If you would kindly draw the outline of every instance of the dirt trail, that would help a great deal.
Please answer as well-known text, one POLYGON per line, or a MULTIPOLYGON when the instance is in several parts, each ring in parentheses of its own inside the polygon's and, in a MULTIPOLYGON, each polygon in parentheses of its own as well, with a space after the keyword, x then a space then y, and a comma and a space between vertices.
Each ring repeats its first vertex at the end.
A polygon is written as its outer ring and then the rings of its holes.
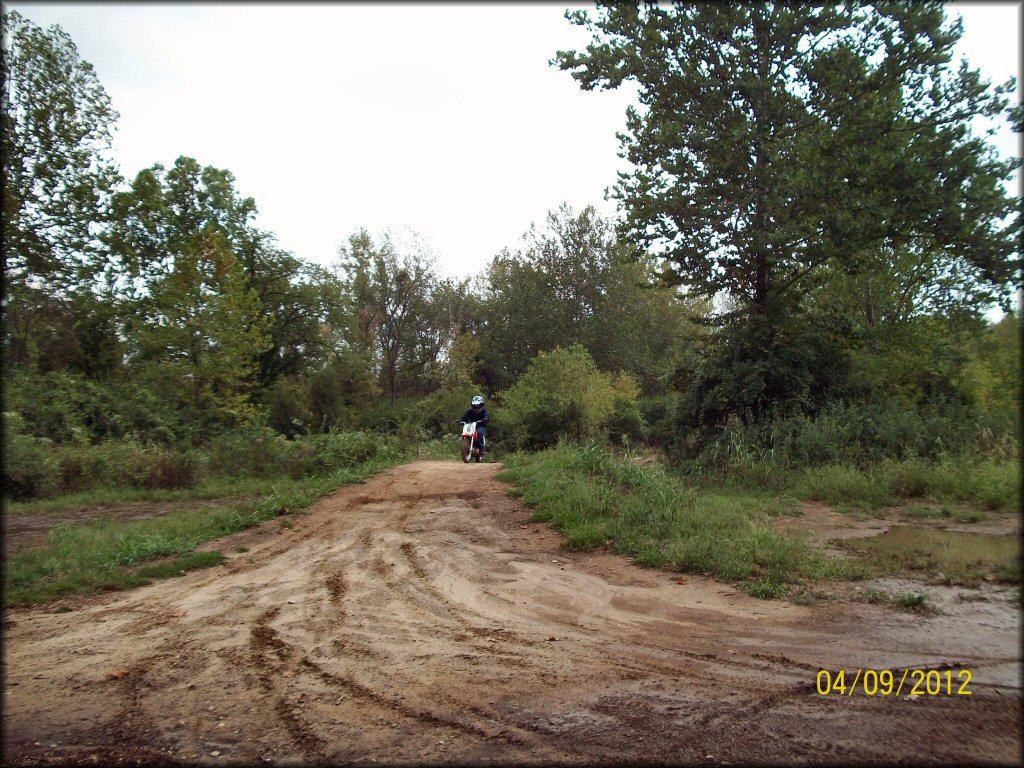
POLYGON ((4 624, 4 761, 59 761, 75 763, 394 763, 795 762, 1020 762, 1020 615, 990 609, 1005 594, 962 603, 958 613, 923 618, 867 604, 822 603, 808 607, 755 599, 713 580, 640 569, 619 556, 562 552, 555 531, 529 521, 529 512, 494 477, 500 466, 426 461, 395 468, 323 499, 288 530, 275 520, 215 545, 230 556, 226 564, 140 589, 40 609, 7 611, 4 624), (860 668, 971 669, 971 696, 820 696, 815 689, 817 671, 860 668))

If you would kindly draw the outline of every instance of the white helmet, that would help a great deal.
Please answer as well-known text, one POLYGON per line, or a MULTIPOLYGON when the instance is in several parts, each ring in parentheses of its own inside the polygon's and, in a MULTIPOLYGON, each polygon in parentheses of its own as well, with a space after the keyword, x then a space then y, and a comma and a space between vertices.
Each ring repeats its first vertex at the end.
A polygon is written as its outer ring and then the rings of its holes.
POLYGON ((474 407, 482 407, 484 403, 484 398, 480 395, 475 395, 471 400, 471 405, 474 407))

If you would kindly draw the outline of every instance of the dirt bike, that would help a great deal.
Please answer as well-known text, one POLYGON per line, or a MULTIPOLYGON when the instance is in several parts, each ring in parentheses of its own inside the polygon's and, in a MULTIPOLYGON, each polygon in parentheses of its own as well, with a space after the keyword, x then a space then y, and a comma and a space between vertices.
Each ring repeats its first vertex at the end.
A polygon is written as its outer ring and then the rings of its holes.
POLYGON ((477 429, 477 422, 465 422, 463 426, 461 437, 461 455, 464 463, 469 463, 471 458, 480 463, 482 454, 481 447, 482 435, 477 429))

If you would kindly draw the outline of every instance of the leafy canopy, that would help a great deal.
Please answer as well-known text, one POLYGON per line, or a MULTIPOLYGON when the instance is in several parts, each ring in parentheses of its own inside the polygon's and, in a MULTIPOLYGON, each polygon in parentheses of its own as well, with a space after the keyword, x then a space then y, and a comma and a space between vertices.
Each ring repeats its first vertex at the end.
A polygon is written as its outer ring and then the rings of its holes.
POLYGON ((666 275, 708 295, 726 292, 742 311, 769 317, 788 312, 815 283, 824 265, 852 271, 871 266, 862 260, 884 247, 910 253, 920 262, 942 261, 938 274, 962 271, 965 286, 985 286, 989 296, 1007 298, 1021 267, 1017 238, 1021 208, 1002 186, 1020 161, 1000 161, 983 139, 973 135, 969 123, 976 116, 1020 119, 1021 109, 1008 106, 1013 81, 992 89, 965 63, 955 72, 949 66, 961 26, 945 26, 942 5, 934 2, 812 5, 783 3, 674 3, 672 7, 599 2, 596 19, 584 10, 566 13, 570 21, 594 33, 586 52, 559 52, 553 62, 572 73, 583 89, 614 88, 628 79, 638 83, 641 108, 629 110, 621 147, 636 169, 621 174, 615 193, 626 213, 626 229, 639 243, 663 255, 666 275))

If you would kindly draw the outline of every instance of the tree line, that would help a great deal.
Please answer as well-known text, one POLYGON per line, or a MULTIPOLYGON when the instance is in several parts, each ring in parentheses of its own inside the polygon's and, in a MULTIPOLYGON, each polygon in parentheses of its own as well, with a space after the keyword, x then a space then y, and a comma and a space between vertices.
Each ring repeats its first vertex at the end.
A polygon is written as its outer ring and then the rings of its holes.
POLYGON ((445 433, 475 390, 508 403, 508 436, 513 447, 543 446, 545 432, 664 443, 681 455, 697 452, 722 426, 814 417, 841 403, 998 415, 1012 432, 1019 412, 1019 328, 1011 303, 1020 282, 1020 202, 1004 189, 1020 159, 1002 160, 970 124, 978 116, 1021 122, 1021 109, 1009 103, 1010 83, 993 87, 967 66, 952 69, 952 48, 960 34, 937 3, 634 5, 598 3, 595 12, 566 13, 595 36, 585 52, 558 52, 552 61, 589 89, 639 83, 640 107, 630 110, 621 146, 632 166, 613 190, 624 216, 618 221, 564 205, 495 256, 478 276, 442 278, 426 245, 364 230, 348 233, 332 267, 316 266, 277 246, 274 235, 255 226, 256 203, 236 190, 232 173, 183 156, 170 169, 156 163, 127 181, 111 159, 111 131, 118 117, 96 74, 59 26, 43 30, 15 12, 3 13, 4 405, 32 435, 60 442, 129 438, 175 444, 201 444, 226 431, 263 424, 288 437, 344 429, 384 429, 422 435, 445 433), (999 325, 986 323, 983 312, 997 301, 1009 312, 999 325))

